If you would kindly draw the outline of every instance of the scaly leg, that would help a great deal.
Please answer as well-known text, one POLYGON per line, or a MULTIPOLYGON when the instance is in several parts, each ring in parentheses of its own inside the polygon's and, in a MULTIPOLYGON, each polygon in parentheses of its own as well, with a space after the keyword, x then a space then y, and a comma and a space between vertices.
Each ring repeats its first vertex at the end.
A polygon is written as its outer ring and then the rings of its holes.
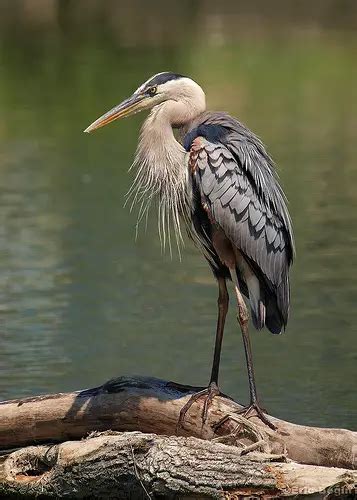
POLYGON ((275 425, 267 418, 260 407, 258 402, 254 371, 251 346, 248 328, 249 313, 246 304, 238 286, 235 284, 235 289, 238 305, 238 319, 241 329, 245 353, 250 391, 250 402, 249 406, 243 409, 241 413, 247 418, 254 412, 262 421, 264 423, 274 430, 276 429, 275 425))
POLYGON ((209 386, 205 389, 194 394, 190 398, 180 411, 180 413, 177 425, 177 430, 182 424, 187 412, 194 402, 202 398, 205 398, 202 416, 203 424, 206 420, 209 406, 214 397, 221 394, 218 385, 218 379, 222 342, 226 317, 228 309, 229 298, 225 278, 218 278, 219 293, 218 300, 218 316, 216 334, 214 353, 211 375, 209 386))

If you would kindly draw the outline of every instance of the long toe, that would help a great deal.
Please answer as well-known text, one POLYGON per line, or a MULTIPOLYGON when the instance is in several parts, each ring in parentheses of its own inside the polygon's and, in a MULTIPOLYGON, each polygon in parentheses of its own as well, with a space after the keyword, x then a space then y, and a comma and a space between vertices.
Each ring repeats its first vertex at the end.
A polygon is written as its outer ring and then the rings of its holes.
POLYGON ((257 403, 253 402, 248 406, 244 408, 237 413, 240 413, 244 418, 249 418, 253 416, 257 416, 262 422, 273 430, 276 430, 277 428, 268 418, 263 411, 257 403))
POLYGON ((202 413, 202 423, 205 424, 208 414, 208 410, 210 405, 215 397, 221 395, 221 393, 216 383, 211 383, 207 388, 203 390, 193 394, 190 398, 185 404, 180 411, 179 418, 176 427, 176 434, 183 425, 186 415, 188 411, 194 403, 201 399, 204 399, 204 403, 202 413))

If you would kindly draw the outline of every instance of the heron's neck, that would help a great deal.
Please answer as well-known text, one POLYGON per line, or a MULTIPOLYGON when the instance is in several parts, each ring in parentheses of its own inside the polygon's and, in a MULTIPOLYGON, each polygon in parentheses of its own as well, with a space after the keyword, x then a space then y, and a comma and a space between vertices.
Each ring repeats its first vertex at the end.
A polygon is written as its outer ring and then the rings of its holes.
POLYGON ((171 219, 176 235, 177 241, 181 241, 181 235, 179 218, 181 214, 187 221, 188 207, 188 195, 187 188, 188 184, 187 153, 183 147, 176 139, 173 132, 173 126, 184 125, 197 116, 203 111, 202 107, 188 106, 184 102, 168 101, 153 109, 143 125, 134 163, 139 168, 130 192, 133 196, 134 201, 139 201, 145 207, 142 213, 150 206, 153 195, 159 195, 159 226, 163 244, 165 246, 165 234, 169 234, 168 227, 171 219))
POLYGON ((159 182, 164 183, 169 180, 173 182, 184 173, 184 164, 186 152, 182 146, 176 139, 173 132, 173 125, 169 111, 166 102, 152 110, 142 127, 138 154, 145 163, 153 176, 157 178, 159 182))
POLYGON ((197 98, 194 102, 182 100, 178 101, 167 101, 156 107, 152 110, 142 127, 139 145, 137 151, 136 163, 143 165, 148 169, 150 177, 157 181, 156 187, 160 186, 165 187, 168 183, 177 188, 182 186, 187 176, 186 159, 187 153, 183 147, 176 139, 173 132, 173 127, 184 126, 205 110, 205 101, 197 98))

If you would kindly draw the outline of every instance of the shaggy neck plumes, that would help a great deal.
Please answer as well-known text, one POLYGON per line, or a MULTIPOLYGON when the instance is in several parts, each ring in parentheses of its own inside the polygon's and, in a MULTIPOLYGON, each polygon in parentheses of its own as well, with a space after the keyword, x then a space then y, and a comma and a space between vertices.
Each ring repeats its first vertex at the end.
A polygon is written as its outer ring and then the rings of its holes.
POLYGON ((187 204, 187 188, 188 182, 187 153, 183 147, 175 138, 172 127, 186 124, 205 110, 204 100, 199 101, 199 106, 183 101, 178 102, 169 100, 159 105, 154 108, 144 123, 141 131, 140 138, 133 166, 137 166, 138 170, 132 186, 128 194, 132 199, 132 206, 136 203, 140 204, 137 227, 143 218, 147 217, 148 212, 153 199, 157 194, 158 202, 158 225, 160 238, 163 248, 167 242, 171 253, 170 226, 173 226, 178 247, 182 241, 182 236, 180 226, 180 215, 186 220, 187 204))

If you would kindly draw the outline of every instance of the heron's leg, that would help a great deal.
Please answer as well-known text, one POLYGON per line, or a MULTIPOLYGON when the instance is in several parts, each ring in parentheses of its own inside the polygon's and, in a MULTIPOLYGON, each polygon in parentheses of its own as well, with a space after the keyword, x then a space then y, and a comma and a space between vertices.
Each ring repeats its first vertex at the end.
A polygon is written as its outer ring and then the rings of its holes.
POLYGON ((212 368, 211 372, 210 385, 215 383, 218 387, 218 380, 220 361, 223 336, 226 317, 228 311, 229 299, 225 278, 218 278, 219 293, 218 300, 218 316, 215 341, 214 354, 212 368))
POLYGON ((243 409, 242 412, 246 418, 254 411, 264 423, 274 430, 276 429, 275 425, 267 418, 260 407, 258 402, 255 378, 251 346, 248 327, 249 315, 247 307, 243 297, 238 286, 235 284, 235 289, 238 305, 238 319, 241 329, 245 353, 249 383, 250 397, 250 403, 248 407, 243 409))
POLYGON ((177 426, 177 429, 181 425, 187 412, 194 402, 204 397, 205 398, 202 417, 203 423, 207 420, 208 408, 212 400, 215 396, 220 395, 220 391, 218 387, 218 379, 222 342, 226 317, 228 309, 229 299, 225 278, 218 278, 219 295, 218 298, 218 315, 216 333, 214 352, 213 361, 209 386, 205 389, 194 394, 190 398, 181 410, 177 426))

